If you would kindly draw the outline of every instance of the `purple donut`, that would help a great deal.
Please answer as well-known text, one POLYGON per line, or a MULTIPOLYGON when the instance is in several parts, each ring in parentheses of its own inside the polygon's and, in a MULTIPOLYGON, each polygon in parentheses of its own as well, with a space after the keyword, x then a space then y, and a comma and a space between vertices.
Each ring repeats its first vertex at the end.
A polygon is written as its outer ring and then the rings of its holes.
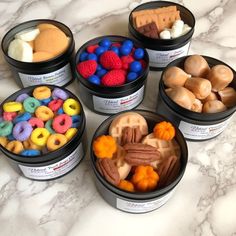
POLYGON ((54 99, 60 99, 65 100, 69 97, 67 93, 63 90, 58 88, 55 88, 52 93, 53 100, 54 99))
POLYGON ((14 126, 13 131, 13 136, 16 140, 20 141, 24 141, 28 139, 30 136, 33 129, 31 125, 26 121, 21 121, 23 122, 19 122, 14 126))
POLYGON ((16 100, 14 101, 19 102, 23 102, 25 99, 29 97, 29 95, 25 93, 24 93, 20 95, 16 98, 16 100))

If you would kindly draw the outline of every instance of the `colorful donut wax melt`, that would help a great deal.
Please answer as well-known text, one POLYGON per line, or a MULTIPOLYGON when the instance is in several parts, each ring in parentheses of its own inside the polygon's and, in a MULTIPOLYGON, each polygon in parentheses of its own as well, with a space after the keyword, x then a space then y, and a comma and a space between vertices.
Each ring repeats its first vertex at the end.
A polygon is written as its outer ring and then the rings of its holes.
POLYGON ((0 134, 1 144, 9 151, 20 155, 29 157, 38 156, 54 151, 62 147, 77 134, 80 123, 80 116, 81 110, 80 103, 75 99, 70 97, 63 89, 57 88, 51 88, 47 86, 38 86, 33 89, 32 93, 24 93, 18 96, 15 101, 6 101, 2 106, 3 110, 2 119, 3 119, 0 123, 0 134), (56 112, 61 109, 63 114, 56 112), (47 98, 50 102, 46 103, 47 98))

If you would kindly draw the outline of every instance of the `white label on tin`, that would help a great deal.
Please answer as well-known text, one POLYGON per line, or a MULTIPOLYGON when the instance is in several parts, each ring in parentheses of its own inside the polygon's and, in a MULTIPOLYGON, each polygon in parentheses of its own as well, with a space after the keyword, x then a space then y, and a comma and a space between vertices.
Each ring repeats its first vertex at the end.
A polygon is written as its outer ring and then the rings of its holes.
POLYGON ((65 174, 74 168, 80 161, 83 157, 84 156, 84 152, 82 143, 80 143, 80 145, 68 156, 62 160, 56 163, 47 166, 37 167, 18 165, 21 170, 25 176, 31 179, 40 180, 46 180, 55 178, 61 176, 65 174))
POLYGON ((200 140, 209 139, 214 137, 218 135, 225 129, 228 124, 230 120, 230 118, 220 123, 212 125, 197 125, 183 121, 180 122, 179 127, 185 138, 196 140, 200 140))
POLYGON ((18 73, 20 78, 24 88, 25 87, 26 87, 34 85, 43 84, 51 84, 59 86, 62 86, 72 80, 72 76, 70 64, 68 62, 68 64, 61 68, 57 70, 50 73, 44 74, 40 74, 34 75, 30 74, 18 73))
POLYGON ((125 110, 129 110, 135 107, 142 101, 144 93, 144 86, 142 86, 139 90, 132 94, 124 97, 118 98, 114 98, 110 99, 108 98, 104 98, 93 95, 93 100, 94 108, 95 110, 100 112, 112 114, 125 110))
POLYGON ((148 49, 146 48, 147 51, 149 56, 149 65, 152 67, 165 67, 172 61, 183 56, 186 56, 188 52, 190 44, 190 42, 189 42, 185 45, 177 49, 165 51, 161 51, 148 49))
POLYGON ((128 212, 133 213, 143 213, 151 211, 156 209, 160 207, 166 203, 172 195, 173 194, 173 190, 167 194, 166 195, 155 200, 148 201, 144 202, 139 201, 128 201, 118 198, 116 200, 116 205, 118 209, 128 212))

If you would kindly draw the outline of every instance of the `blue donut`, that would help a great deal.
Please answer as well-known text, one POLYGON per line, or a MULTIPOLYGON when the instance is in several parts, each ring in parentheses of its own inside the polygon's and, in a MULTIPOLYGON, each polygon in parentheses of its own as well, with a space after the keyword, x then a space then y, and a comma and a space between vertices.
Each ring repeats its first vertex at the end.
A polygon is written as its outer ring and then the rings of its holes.
POLYGON ((31 114, 29 112, 25 112, 17 116, 16 117, 13 121, 14 125, 15 124, 22 121, 27 121, 31 118, 31 114))
POLYGON ((72 119, 72 126, 70 127, 74 128, 78 128, 78 127, 80 123, 80 119, 81 119, 80 115, 75 115, 71 117, 72 119))
POLYGON ((20 154, 20 155, 27 156, 38 156, 42 153, 38 150, 34 149, 25 149, 27 150, 23 150, 20 154))

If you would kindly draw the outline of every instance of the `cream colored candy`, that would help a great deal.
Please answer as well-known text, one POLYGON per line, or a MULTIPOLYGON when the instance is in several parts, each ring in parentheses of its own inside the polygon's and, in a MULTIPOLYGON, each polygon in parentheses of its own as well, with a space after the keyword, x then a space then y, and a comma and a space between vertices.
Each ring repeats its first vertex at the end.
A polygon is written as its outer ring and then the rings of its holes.
POLYGON ((112 159, 113 159, 116 166, 118 170, 120 177, 120 179, 125 179, 129 174, 131 169, 131 165, 129 165, 126 161, 125 163, 124 157, 125 159, 126 152, 122 146, 118 145, 117 146, 117 150, 115 154, 113 155, 112 159))
POLYGON ((231 69, 228 67, 224 65, 217 65, 212 67, 208 75, 208 79, 209 79, 212 85, 212 90, 216 92, 220 91, 227 87, 232 81, 234 77, 234 75, 231 69))
POLYGON ((35 39, 40 32, 39 29, 35 28, 30 28, 32 29, 27 29, 16 34, 15 37, 16 39, 20 39, 27 42, 32 41, 35 39))
POLYGON ((178 67, 174 66, 172 67, 170 67, 164 72, 163 77, 163 81, 166 86, 172 88, 178 86, 184 86, 185 83, 187 79, 191 77, 192 76, 188 74, 184 71, 178 67))
POLYGON ((192 111, 201 113, 202 111, 203 104, 202 103, 199 99, 195 99, 195 100, 191 108, 192 111))
POLYGON ((8 56, 9 56, 16 60, 26 62, 32 62, 33 58, 33 51, 31 45, 26 42, 20 39, 15 39, 9 44, 8 51, 8 56))
POLYGON ((211 89, 212 87, 210 81, 206 79, 195 77, 193 77, 189 79, 188 78, 185 84, 185 87, 191 91, 192 92, 193 92, 196 97, 196 98, 200 99, 204 99, 205 98, 211 93, 211 89))
POLYGON ((217 100, 212 100, 214 101, 209 101, 205 103, 204 102, 203 108, 203 112, 206 113, 215 113, 225 111, 227 108, 221 101, 217 100))
POLYGON ((184 71, 189 74, 190 74, 194 77, 198 77, 205 78, 207 75, 210 69, 210 68, 207 62, 202 56, 198 55, 192 55, 187 58, 184 63, 184 71))
POLYGON ((171 36, 171 38, 176 38, 182 35, 184 23, 182 20, 176 20, 173 25, 170 32, 171 36))
POLYGON ((181 155, 180 145, 175 141, 177 140, 173 139, 169 141, 159 139, 155 137, 153 133, 151 133, 144 137, 142 141, 143 144, 147 144, 157 148, 160 153, 160 155, 161 159, 157 161, 152 162, 150 165, 155 169, 157 169, 157 168, 161 162, 167 158, 172 155, 176 155, 179 159, 181 155))
POLYGON ((192 92, 187 89, 183 87, 175 87, 166 90, 167 95, 175 102, 179 105, 187 109, 191 110, 193 104, 195 100, 195 96, 192 92))
POLYGON ((222 90, 218 92, 219 96, 220 96, 221 100, 226 107, 231 107, 236 106, 236 92, 234 88, 230 87, 227 87, 222 90))

